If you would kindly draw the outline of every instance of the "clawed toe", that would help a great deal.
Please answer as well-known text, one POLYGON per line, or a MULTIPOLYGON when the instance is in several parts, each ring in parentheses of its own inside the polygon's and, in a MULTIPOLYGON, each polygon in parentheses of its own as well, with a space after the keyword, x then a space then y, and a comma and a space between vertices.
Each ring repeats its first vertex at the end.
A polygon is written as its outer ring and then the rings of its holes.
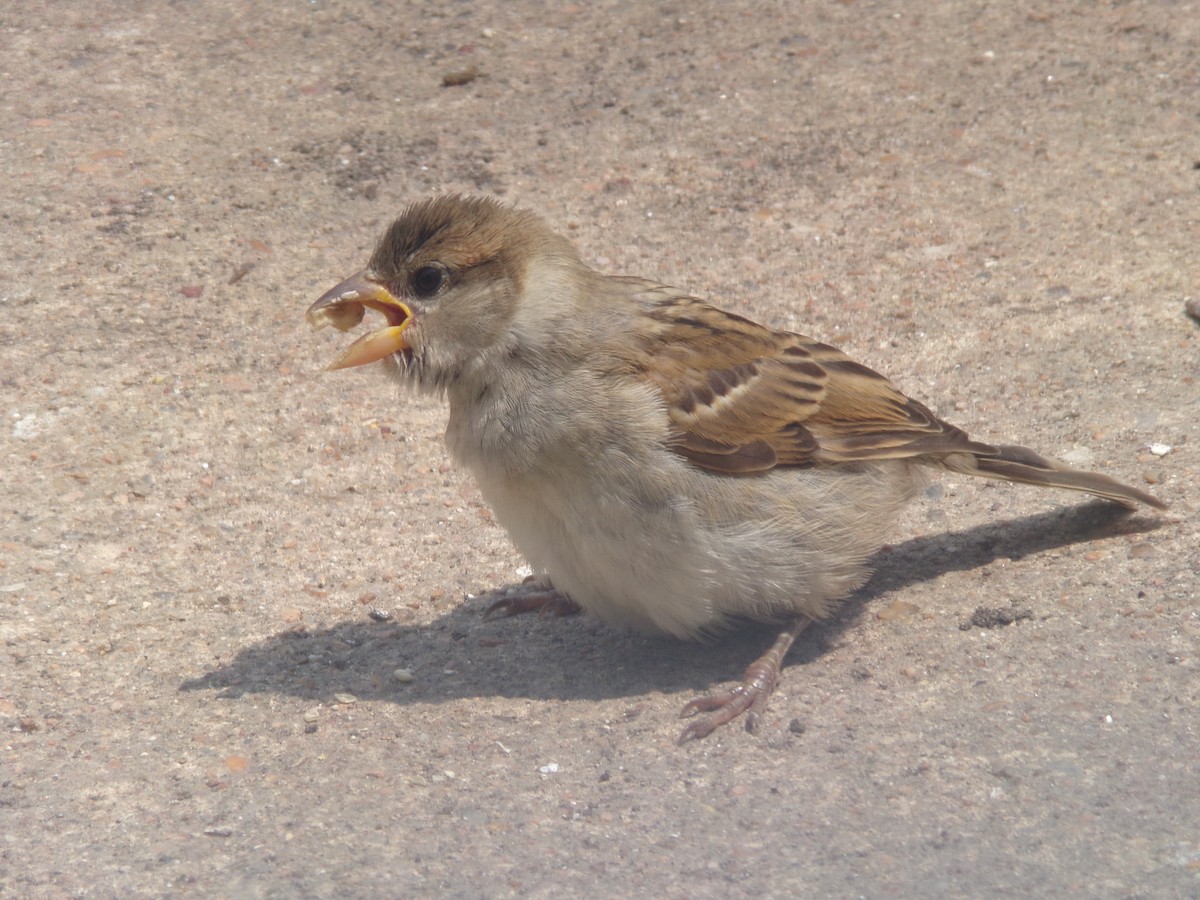
POLYGON ((758 723, 758 717, 753 708, 760 705, 764 708, 770 692, 744 683, 730 690, 693 699, 682 708, 681 718, 703 713, 708 713, 686 726, 677 743, 684 744, 691 740, 699 740, 709 735, 717 728, 733 720, 743 713, 747 713, 746 726, 747 731, 754 731, 758 723))
POLYGON ((685 727, 678 741, 679 745, 706 737, 719 727, 744 714, 746 731, 754 732, 760 723, 777 682, 784 657, 797 637, 812 620, 806 617, 798 619, 781 632, 770 650, 748 667, 742 683, 729 690, 695 698, 687 703, 681 710, 681 717, 707 713, 685 727))
POLYGON ((527 580, 524 585, 490 604, 483 612, 483 619, 489 619, 498 615, 513 616, 536 611, 541 615, 552 615, 558 617, 577 614, 581 612, 580 606, 568 596, 552 588, 531 583, 527 580))

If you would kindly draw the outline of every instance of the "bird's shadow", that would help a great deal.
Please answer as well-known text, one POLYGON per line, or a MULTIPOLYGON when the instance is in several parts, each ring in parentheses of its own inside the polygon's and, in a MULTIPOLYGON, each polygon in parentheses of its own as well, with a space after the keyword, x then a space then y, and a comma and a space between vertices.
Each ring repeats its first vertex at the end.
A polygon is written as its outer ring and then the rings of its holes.
MULTIPOLYGON (((442 702, 459 698, 495 696, 538 699, 581 700, 709 690, 713 684, 740 678, 743 668, 769 645, 777 629, 753 623, 734 629, 710 645, 647 637, 611 629, 585 617, 557 618, 535 616, 483 619, 484 598, 465 603, 432 623, 418 625, 364 620, 345 621, 327 629, 286 631, 239 651, 235 657, 200 676, 183 681, 181 691, 215 690, 227 698, 249 693, 275 693, 326 701, 340 693, 403 704, 442 702)), ((878 552, 872 560, 877 574, 842 606, 838 617, 806 633, 789 654, 790 666, 814 660, 877 599, 908 586, 929 581, 949 572, 975 569, 1001 558, 1016 559, 1089 540, 1156 530, 1163 520, 1134 516, 1111 504, 1096 502, 942 535, 916 538, 878 552)))

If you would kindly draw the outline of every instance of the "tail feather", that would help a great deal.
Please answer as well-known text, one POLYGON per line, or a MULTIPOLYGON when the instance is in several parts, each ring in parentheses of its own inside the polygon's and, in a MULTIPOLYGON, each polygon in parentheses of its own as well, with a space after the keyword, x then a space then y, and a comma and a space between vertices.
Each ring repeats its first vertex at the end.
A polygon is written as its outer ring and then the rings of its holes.
POLYGON ((971 453, 954 453, 941 458, 939 462, 947 469, 960 473, 1039 486, 1059 488, 1090 493, 1132 509, 1142 505, 1165 511, 1167 504, 1152 495, 1102 474, 1073 469, 1058 461, 1046 459, 1028 448, 1013 445, 983 446, 987 449, 978 449, 971 453))

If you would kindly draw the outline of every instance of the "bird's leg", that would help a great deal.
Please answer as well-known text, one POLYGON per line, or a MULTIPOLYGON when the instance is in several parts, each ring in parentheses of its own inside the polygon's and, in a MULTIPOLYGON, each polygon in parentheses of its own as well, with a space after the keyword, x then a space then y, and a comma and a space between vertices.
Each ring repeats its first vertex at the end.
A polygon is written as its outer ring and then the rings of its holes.
POLYGON ((567 595, 556 590, 548 579, 539 580, 534 576, 528 576, 518 588, 507 590, 503 596, 489 605, 482 615, 486 619, 501 613, 510 616, 536 611, 541 615, 553 615, 557 617, 578 614, 582 611, 580 606, 567 595))
POLYGON ((752 732, 756 729, 778 680, 784 658, 795 640, 813 620, 805 615, 796 619, 781 632, 770 649, 746 669, 742 683, 729 690, 693 699, 682 708, 681 716, 685 717, 700 713, 710 713, 687 725, 679 739, 680 744, 705 737, 717 728, 746 712, 745 728, 752 732))

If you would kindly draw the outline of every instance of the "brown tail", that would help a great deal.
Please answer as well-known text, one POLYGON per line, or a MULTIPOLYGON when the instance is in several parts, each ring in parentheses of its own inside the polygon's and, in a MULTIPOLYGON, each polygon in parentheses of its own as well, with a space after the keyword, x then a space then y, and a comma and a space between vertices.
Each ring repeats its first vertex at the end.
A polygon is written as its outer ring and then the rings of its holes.
POLYGON ((1149 494, 1102 474, 1075 470, 1062 463, 1044 458, 1028 448, 1012 445, 984 446, 986 450, 976 450, 972 453, 954 453, 938 460, 945 468, 961 473, 1039 486, 1061 488, 1089 493, 1131 508, 1144 505, 1165 511, 1167 504, 1149 494))

